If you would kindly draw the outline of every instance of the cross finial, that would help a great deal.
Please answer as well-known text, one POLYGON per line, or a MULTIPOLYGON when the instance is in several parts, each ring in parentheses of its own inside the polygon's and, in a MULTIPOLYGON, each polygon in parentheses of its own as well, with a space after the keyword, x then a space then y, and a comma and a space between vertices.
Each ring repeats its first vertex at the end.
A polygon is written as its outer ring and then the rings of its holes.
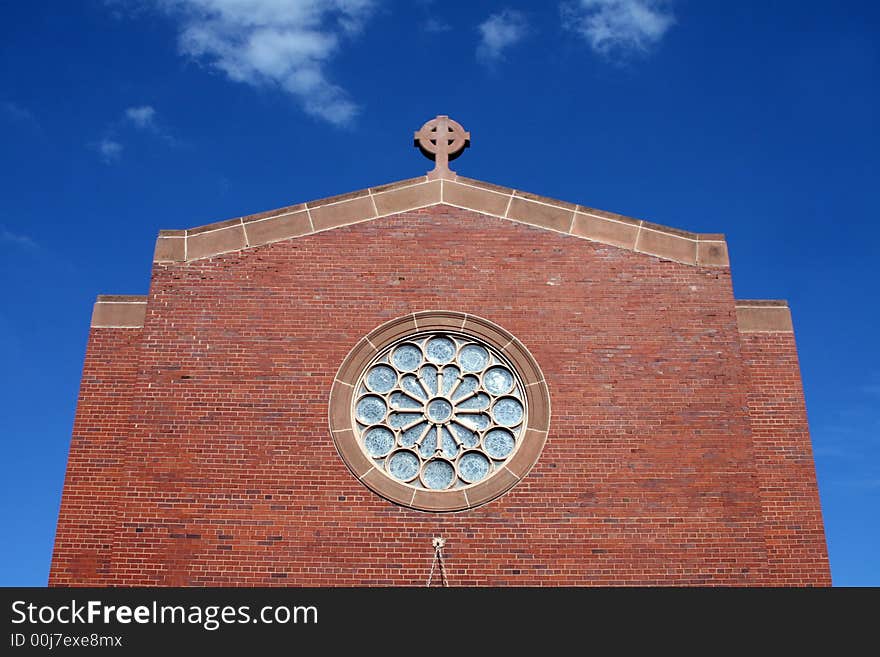
POLYGON ((449 169, 448 162, 459 156, 464 149, 470 145, 470 134, 457 122, 444 115, 440 115, 425 123, 422 128, 414 133, 414 144, 430 159, 435 161, 435 168, 427 174, 429 179, 455 179, 455 172, 449 169))

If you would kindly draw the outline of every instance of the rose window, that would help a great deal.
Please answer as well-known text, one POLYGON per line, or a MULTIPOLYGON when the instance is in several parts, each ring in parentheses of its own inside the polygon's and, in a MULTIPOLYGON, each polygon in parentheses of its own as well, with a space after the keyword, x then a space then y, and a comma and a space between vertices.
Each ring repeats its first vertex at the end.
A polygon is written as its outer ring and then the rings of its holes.
POLYGON ((393 503, 425 511, 442 512, 472 509, 501 496, 520 482, 537 462, 548 436, 550 421, 549 389, 539 366, 525 345, 502 327, 478 316, 454 311, 425 311, 396 318, 379 326, 357 342, 339 367, 331 389, 328 409, 331 437, 340 456, 359 482, 393 503))
POLYGON ((506 462, 516 450, 526 422, 527 410, 521 383, 508 361, 492 347, 467 336, 444 332, 406 338, 383 351, 365 371, 356 387, 352 411, 361 447, 374 464, 396 480, 418 488, 441 490, 465 487, 483 481, 506 462))

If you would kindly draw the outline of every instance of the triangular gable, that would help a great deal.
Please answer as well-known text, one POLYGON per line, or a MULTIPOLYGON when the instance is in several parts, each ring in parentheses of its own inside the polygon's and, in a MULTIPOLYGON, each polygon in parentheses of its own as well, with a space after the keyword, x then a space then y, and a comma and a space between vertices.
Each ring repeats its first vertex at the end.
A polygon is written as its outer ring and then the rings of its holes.
POLYGON ((184 230, 161 230, 157 241, 154 262, 185 262, 251 248, 430 206, 444 204, 542 228, 548 230, 690 265, 709 267, 729 267, 728 253, 724 235, 693 233, 458 176, 453 179, 430 180, 428 176, 420 177, 297 205, 184 230))

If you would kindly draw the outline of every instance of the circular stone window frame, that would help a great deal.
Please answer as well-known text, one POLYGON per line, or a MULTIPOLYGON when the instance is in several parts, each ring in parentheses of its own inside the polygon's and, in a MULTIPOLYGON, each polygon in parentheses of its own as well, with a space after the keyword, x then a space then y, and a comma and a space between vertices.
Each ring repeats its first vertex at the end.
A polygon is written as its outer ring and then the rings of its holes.
POLYGON ((377 327, 355 345, 343 361, 335 377, 329 399, 329 426, 332 438, 340 456, 355 477, 371 490, 389 501, 417 510, 433 512, 466 511, 483 505, 501 496, 526 477, 541 455, 549 431, 551 410, 548 386, 539 365, 524 344, 508 331, 487 319, 461 312, 440 310, 418 312, 393 319, 377 327), (399 482, 378 468, 359 445, 352 416, 352 404, 357 384, 366 369, 382 351, 409 336, 433 331, 458 333, 485 342, 508 359, 521 381, 528 411, 527 421, 518 447, 510 459, 489 478, 468 487, 440 491, 419 489, 399 482))

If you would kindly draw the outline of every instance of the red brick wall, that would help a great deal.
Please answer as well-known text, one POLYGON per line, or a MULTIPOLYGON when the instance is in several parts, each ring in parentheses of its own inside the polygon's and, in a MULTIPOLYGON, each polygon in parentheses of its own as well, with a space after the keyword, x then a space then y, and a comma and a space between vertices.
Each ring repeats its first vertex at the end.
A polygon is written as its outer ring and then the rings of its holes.
POLYGON ((794 586, 831 584, 828 557, 794 334, 782 332, 766 332, 742 334, 743 352, 751 385, 748 397, 757 466, 761 482, 760 486, 770 569, 776 584, 794 586))
POLYGON ((142 336, 141 329, 93 328, 90 333, 84 365, 49 578, 49 585, 101 584, 107 582, 110 570, 111 552, 117 521, 116 495, 120 485, 119 475, 125 441, 130 432, 130 404, 136 376, 137 355, 142 336))
MULTIPOLYGON (((741 355, 729 269, 688 266, 449 207, 438 206, 196 262, 155 265, 138 368, 113 547, 110 582, 122 585, 422 585, 430 571, 431 536, 445 536, 449 581, 456 585, 763 584, 779 582, 768 556, 756 460, 747 411, 747 376, 741 355), (552 416, 548 443, 531 474, 504 496, 474 511, 440 515, 398 507, 376 496, 353 478, 336 452, 327 427, 327 402, 333 376, 349 349, 366 333, 392 317, 430 308, 474 313, 500 324, 521 339, 541 365, 551 390, 552 416)), ((64 583, 55 569, 67 568, 72 556, 53 562, 53 583, 64 583)), ((93 428, 110 433, 100 417, 93 417, 93 428)))

